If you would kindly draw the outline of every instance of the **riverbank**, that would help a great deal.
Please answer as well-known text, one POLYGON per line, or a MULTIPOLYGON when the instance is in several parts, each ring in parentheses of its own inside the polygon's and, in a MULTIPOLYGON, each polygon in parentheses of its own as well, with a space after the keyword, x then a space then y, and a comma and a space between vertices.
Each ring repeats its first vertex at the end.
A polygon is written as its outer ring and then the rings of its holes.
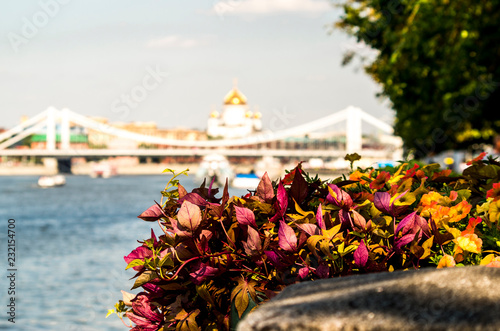
MULTIPOLYGON (((193 175, 198 171, 199 164, 169 164, 161 163, 159 164, 151 163, 149 164, 140 164, 125 166, 121 166, 117 168, 117 174, 126 176, 129 175, 157 175, 162 174, 165 169, 170 168, 179 172, 188 168, 190 174, 193 175)), ((54 168, 46 167, 42 165, 19 164, 17 165, 0 165, 0 176, 44 176, 58 174, 54 168)), ((305 170, 313 176, 317 173, 322 179, 331 178, 335 178, 342 175, 342 170, 311 169, 305 170)), ((72 165, 72 175, 90 175, 91 171, 91 163, 72 165)), ((283 167, 282 169, 272 169, 269 173, 271 178, 283 177, 285 174, 285 170, 290 168, 283 167)), ((237 166, 233 169, 238 173, 247 173, 251 171, 252 166, 237 166)))
MULTIPOLYGON (((177 164, 172 165, 164 164, 137 164, 139 165, 127 166, 122 166, 117 169, 117 175, 160 175, 167 168, 171 168, 177 171, 181 171, 186 169, 190 169, 190 173, 195 173, 198 168, 198 164, 187 164, 183 165, 177 164)), ((56 169, 39 165, 12 165, 8 166, 0 166, 0 176, 34 176, 53 175, 57 173, 56 169)), ((90 175, 91 171, 91 164, 89 163, 72 166, 72 175, 90 175)))

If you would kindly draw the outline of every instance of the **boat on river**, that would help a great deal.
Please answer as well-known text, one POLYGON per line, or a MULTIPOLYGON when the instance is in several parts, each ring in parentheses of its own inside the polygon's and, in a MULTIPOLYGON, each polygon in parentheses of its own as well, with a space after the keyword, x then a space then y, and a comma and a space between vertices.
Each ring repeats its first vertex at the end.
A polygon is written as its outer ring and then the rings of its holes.
POLYGON ((227 178, 230 183, 234 177, 234 173, 226 157, 222 155, 218 154, 209 154, 204 157, 200 165, 196 174, 197 181, 206 178, 210 180, 211 178, 215 178, 215 182, 220 185, 224 185, 227 178))
POLYGON ((90 177, 95 178, 109 178, 117 175, 117 171, 116 167, 107 162, 101 162, 99 163, 92 164, 92 165, 90 173, 90 177))
POLYGON ((245 174, 241 173, 237 173, 232 181, 231 186, 235 188, 250 189, 256 189, 260 181, 260 178, 254 173, 245 174))
POLYGON ((66 180, 65 176, 61 175, 55 175, 51 176, 41 176, 38 180, 38 186, 43 187, 41 188, 58 187, 63 186, 66 184, 66 180))

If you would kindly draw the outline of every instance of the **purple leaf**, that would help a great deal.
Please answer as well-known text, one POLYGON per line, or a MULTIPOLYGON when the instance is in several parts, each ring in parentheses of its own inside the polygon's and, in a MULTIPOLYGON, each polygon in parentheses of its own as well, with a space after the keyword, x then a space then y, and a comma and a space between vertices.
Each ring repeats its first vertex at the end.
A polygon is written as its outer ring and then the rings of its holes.
POLYGON ((388 214, 392 214, 390 211, 390 194, 386 192, 376 192, 374 195, 374 199, 373 201, 375 206, 378 210, 388 214))
POLYGON ((306 233, 311 236, 316 235, 321 235, 321 231, 319 227, 317 225, 309 223, 305 223, 303 224, 297 224, 297 227, 306 233))
POLYGON ((327 201, 337 206, 340 206, 340 204, 342 196, 341 190, 335 185, 333 184, 329 184, 328 186, 331 190, 332 191, 331 193, 329 189, 329 193, 327 196, 327 201), (332 193, 333 191, 333 195, 332 193))
POLYGON ((361 240, 359 245, 355 252, 354 253, 354 261, 356 265, 360 267, 364 267, 367 263, 368 261, 369 253, 367 248, 363 240, 361 240))
POLYGON ((160 207, 159 206, 155 204, 150 207, 138 216, 138 218, 140 218, 145 221, 153 222, 156 221, 162 217, 163 217, 163 213, 160 207))
POLYGON ((316 216, 316 220, 318 225, 321 229, 326 230, 326 226, 324 221, 323 218, 322 211, 322 207, 321 203, 320 203, 317 210, 316 216))
POLYGON ((186 200, 182 204, 179 210, 177 215, 179 223, 190 232, 193 233, 199 226, 201 222, 201 212, 200 208, 196 205, 186 200))
POLYGON ((143 288, 149 292, 154 296, 158 296, 164 293, 164 291, 162 288, 155 284, 150 283, 146 283, 142 285, 143 288))
POLYGON ((421 230, 422 228, 422 232, 428 239, 431 235, 431 231, 429 228, 429 226, 427 220, 419 215, 417 215, 416 218, 416 223, 421 230))
POLYGON ((284 265, 281 260, 282 260, 282 257, 277 253, 273 251, 265 251, 265 254, 271 263, 271 264, 277 268, 281 268, 285 266, 284 265))
POLYGON ((212 180, 209 186, 208 191, 208 197, 211 197, 212 195, 212 187, 215 181, 216 177, 217 176, 213 176, 212 179, 212 180))
POLYGON ((188 193, 182 198, 178 200, 178 203, 182 204, 184 201, 188 201, 195 205, 203 207, 208 205, 209 203, 202 197, 197 193, 188 193))
POLYGON ((329 189, 329 193, 327 196, 327 201, 343 209, 349 209, 352 207, 353 203, 352 199, 348 193, 342 190, 337 186, 333 184, 328 185, 329 189))
POLYGON ((295 233, 293 229, 283 221, 281 219, 280 223, 280 227, 278 233, 279 241, 279 245, 283 250, 288 251, 292 251, 292 252, 297 250, 297 238, 295 233))
POLYGON ((244 225, 248 225, 252 226, 256 228, 257 226, 254 213, 250 210, 246 208, 242 207, 235 206, 236 216, 238 223, 244 225))
POLYGON ((218 274, 219 270, 204 263, 198 262, 191 270, 195 269, 194 270, 194 271, 189 274, 193 283, 196 285, 199 285, 204 282, 207 278, 216 276, 218 274))
POLYGON ((319 277, 324 279, 329 277, 330 268, 328 266, 324 265, 319 265, 316 269, 316 273, 318 276, 319 277))
POLYGON ((274 195, 274 191, 272 185, 272 183, 267 173, 267 171, 263 176, 257 187, 256 191, 256 195, 266 201, 269 201, 273 199, 274 195))
POLYGON ((396 234, 401 230, 403 230, 403 235, 409 233, 413 228, 415 224, 416 216, 416 211, 408 215, 400 221, 395 230, 396 234))
POLYGON ((343 209, 342 208, 339 212, 339 217, 341 222, 344 226, 347 225, 353 228, 353 224, 352 219, 349 212, 343 209))
POLYGON ((280 180, 277 191, 277 199, 280 211, 281 211, 281 215, 284 215, 286 212, 288 205, 288 196, 285 188, 284 187, 282 182, 280 180))
POLYGON ((398 238, 395 242, 395 249, 396 251, 400 251, 402 247, 413 241, 414 237, 415 239, 415 234, 411 233, 406 235, 405 235, 399 239, 398 238))

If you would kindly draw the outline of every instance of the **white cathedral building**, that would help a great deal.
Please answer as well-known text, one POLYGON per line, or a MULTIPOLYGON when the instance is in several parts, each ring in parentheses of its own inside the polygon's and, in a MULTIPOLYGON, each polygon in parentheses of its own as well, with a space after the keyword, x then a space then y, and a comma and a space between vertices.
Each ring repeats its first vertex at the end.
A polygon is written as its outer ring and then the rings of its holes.
POLYGON ((221 114, 214 109, 210 114, 207 126, 207 134, 210 138, 221 139, 230 139, 246 137, 256 132, 261 131, 262 127, 261 113, 257 111, 252 112, 247 104, 247 99, 238 89, 235 83, 233 88, 224 98, 221 114))

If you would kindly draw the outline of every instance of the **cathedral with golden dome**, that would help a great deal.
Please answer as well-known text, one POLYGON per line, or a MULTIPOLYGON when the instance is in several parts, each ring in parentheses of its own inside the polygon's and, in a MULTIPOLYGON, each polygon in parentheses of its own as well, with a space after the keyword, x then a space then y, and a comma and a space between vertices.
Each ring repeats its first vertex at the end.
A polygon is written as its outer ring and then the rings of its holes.
POLYGON ((247 104, 247 98, 238 90, 236 80, 235 80, 233 89, 227 93, 224 99, 221 113, 215 110, 211 111, 207 127, 207 134, 210 138, 223 139, 227 139, 242 138, 250 135, 256 132, 261 131, 262 127, 261 115, 259 111, 252 112, 247 104))

